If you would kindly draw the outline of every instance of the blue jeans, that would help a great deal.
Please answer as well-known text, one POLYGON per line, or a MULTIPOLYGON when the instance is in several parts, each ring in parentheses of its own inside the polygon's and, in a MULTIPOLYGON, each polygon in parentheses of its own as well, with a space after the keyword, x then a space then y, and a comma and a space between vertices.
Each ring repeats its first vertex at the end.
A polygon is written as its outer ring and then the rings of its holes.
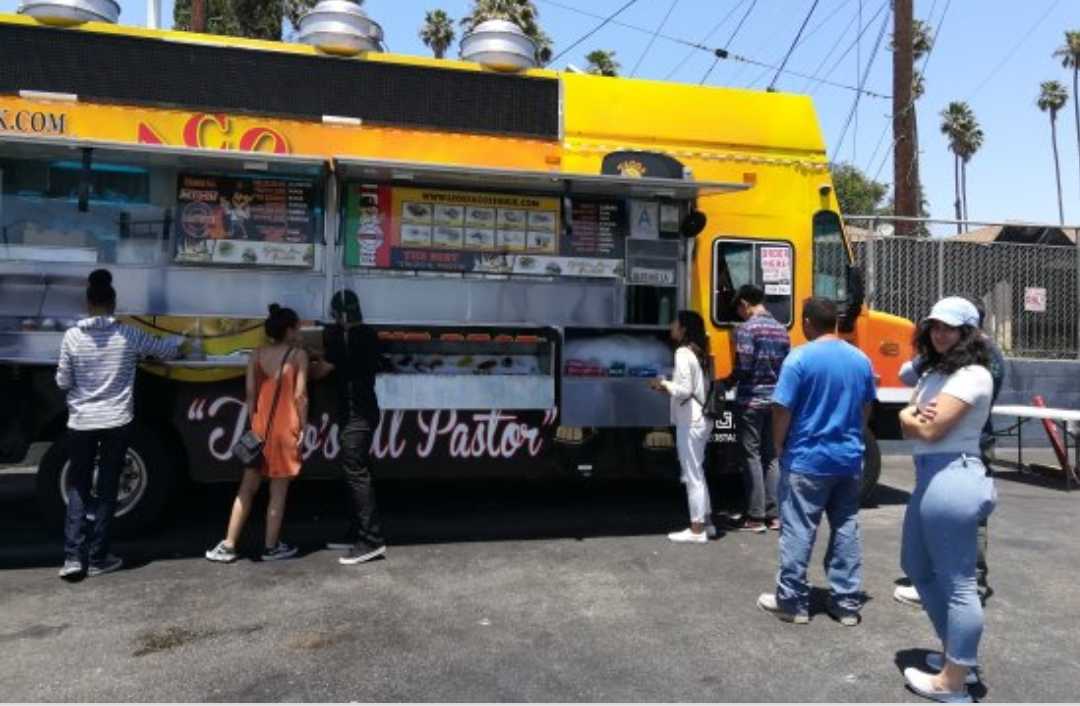
POLYGON ((780 560, 776 594, 778 604, 787 614, 809 614, 810 586, 807 580, 807 571, 817 532, 823 513, 828 517, 831 532, 824 564, 830 585, 832 605, 841 612, 857 612, 862 604, 861 581, 862 555, 858 516, 861 483, 859 475, 841 475, 819 476, 785 470, 779 484, 781 530, 779 546, 780 560))
POLYGON ((996 502, 996 491, 980 459, 974 455, 950 454, 915 456, 916 484, 904 518, 901 558, 901 566, 918 591, 925 609, 950 661, 958 665, 971 667, 977 665, 977 651, 984 624, 983 609, 977 592, 976 573, 978 524, 992 512, 996 502))

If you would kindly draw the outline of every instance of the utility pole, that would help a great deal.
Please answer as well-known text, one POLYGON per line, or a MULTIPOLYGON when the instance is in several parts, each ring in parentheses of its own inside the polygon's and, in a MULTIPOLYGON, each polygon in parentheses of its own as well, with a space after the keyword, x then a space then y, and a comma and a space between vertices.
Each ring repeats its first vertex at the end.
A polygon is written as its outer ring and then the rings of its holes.
MULTIPOLYGON (((912 89, 913 85, 913 40, 914 0, 893 0, 894 20, 893 87, 894 178, 894 207, 896 216, 914 218, 921 215, 912 89)), ((916 231, 916 224, 908 221, 897 221, 896 232, 903 235, 909 235, 916 231)))
POLYGON ((206 4, 206 0, 191 0, 191 28, 193 32, 205 33, 207 27, 206 4))

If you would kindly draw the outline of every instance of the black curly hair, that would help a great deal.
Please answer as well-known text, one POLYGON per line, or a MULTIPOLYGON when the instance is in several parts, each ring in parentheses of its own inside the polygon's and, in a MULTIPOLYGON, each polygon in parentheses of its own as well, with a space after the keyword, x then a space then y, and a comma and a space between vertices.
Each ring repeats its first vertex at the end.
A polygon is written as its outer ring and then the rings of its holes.
POLYGON ((979 365, 989 369, 991 358, 990 348, 980 329, 972 326, 959 326, 961 333, 960 339, 954 347, 944 354, 938 353, 931 340, 931 330, 935 322, 931 320, 925 320, 917 327, 913 343, 917 353, 924 362, 922 369, 950 375, 960 369, 972 365, 979 365))

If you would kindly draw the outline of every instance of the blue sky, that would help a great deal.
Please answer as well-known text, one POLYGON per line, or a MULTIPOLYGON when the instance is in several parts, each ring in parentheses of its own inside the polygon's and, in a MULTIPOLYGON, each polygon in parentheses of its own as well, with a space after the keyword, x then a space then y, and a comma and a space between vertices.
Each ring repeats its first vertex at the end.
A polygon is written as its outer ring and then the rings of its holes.
MULTIPOLYGON (((953 182, 952 158, 939 131, 939 111, 951 100, 969 100, 985 132, 985 146, 968 167, 969 215, 982 220, 1058 221, 1048 118, 1034 106, 1040 80, 1059 79, 1071 88, 1071 77, 1050 55, 1064 40, 1064 29, 1080 29, 1080 0, 1030 0, 1021 4, 1004 0, 915 0, 916 15, 939 29, 938 42, 926 65, 927 93, 918 105, 922 175, 933 216, 952 218, 953 182)), ((805 37, 792 55, 786 68, 809 76, 835 68, 828 81, 857 86, 861 72, 866 74, 866 90, 891 94, 891 55, 887 49, 891 22, 869 73, 865 71, 884 17, 887 0, 819 0, 805 37), (866 30, 860 43, 841 59, 843 52, 855 42, 857 15, 861 4, 866 30)), ((729 49, 734 54, 777 66, 783 57, 814 0, 677 0, 661 34, 729 49), (729 46, 728 41, 750 5, 754 8, 729 46)), ((558 69, 569 63, 585 66, 584 55, 593 48, 614 49, 626 74, 640 61, 637 76, 697 83, 703 79, 713 57, 660 36, 642 59, 651 33, 611 23, 554 64, 558 69)), ((890 101, 864 96, 842 142, 838 156, 886 182, 891 181, 890 101)), ((399 53, 429 53, 416 36, 426 9, 441 7, 456 19, 468 13, 469 0, 366 0, 366 9, 384 28, 390 49, 399 53)), ((556 54, 600 23, 580 11, 606 16, 625 4, 624 0, 537 0, 543 26, 554 39, 556 54)), ((855 92, 841 87, 812 83, 794 75, 782 75, 777 85, 781 91, 812 91, 832 158, 853 106, 855 92)), ((1058 119, 1066 221, 1080 224, 1080 168, 1071 103, 1058 119)), ((707 80, 711 85, 765 88, 774 72, 730 59, 718 64, 707 80)), ((673 0, 639 0, 617 18, 627 24, 654 31, 671 8, 673 0)), ((124 24, 144 24, 146 7, 144 0, 121 0, 124 24)), ((13 12, 20 0, 0 0, 0 11, 13 12)), ((171 20, 173 0, 163 0, 165 21, 171 20)))

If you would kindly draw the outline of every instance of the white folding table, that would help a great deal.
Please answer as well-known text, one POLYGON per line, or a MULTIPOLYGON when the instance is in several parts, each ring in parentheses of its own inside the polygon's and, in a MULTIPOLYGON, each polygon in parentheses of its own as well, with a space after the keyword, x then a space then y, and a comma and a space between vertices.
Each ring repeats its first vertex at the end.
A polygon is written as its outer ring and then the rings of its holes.
POLYGON ((1072 490, 1072 483, 1080 484, 1080 479, 1077 475, 1077 471, 1080 466, 1080 439, 1070 433, 1068 426, 1070 422, 1080 423, 1080 410, 1074 410, 1022 405, 1001 405, 992 407, 993 416, 1011 417, 1016 419, 1018 464, 1021 469, 1025 468, 1023 461, 1022 429, 1024 424, 1033 419, 1050 420, 1061 426, 1065 447, 1065 459, 1069 457, 1069 443, 1072 438, 1075 458, 1072 468, 1066 463, 1063 469, 1066 491, 1072 490))

